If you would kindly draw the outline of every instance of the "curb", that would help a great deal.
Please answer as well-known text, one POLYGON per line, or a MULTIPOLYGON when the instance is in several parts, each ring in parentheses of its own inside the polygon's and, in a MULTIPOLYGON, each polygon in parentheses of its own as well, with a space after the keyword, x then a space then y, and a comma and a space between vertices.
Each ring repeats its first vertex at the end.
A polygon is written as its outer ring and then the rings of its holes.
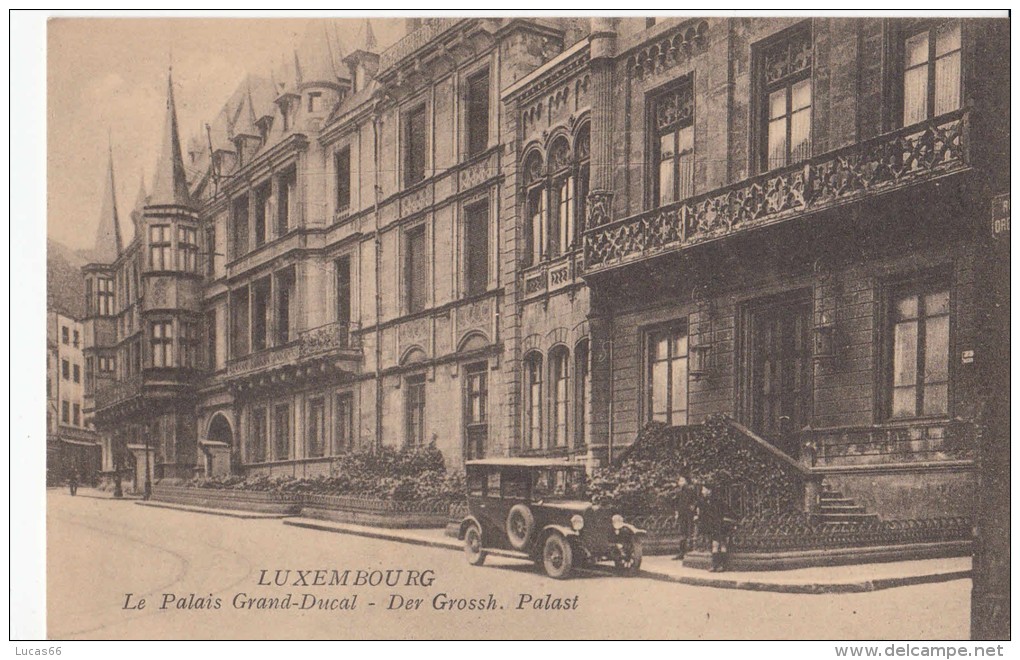
POLYGON ((374 532, 366 530, 359 530, 347 529, 326 523, 317 523, 306 520, 284 519, 282 524, 303 528, 340 534, 345 534, 398 542, 413 545, 450 550, 462 550, 461 543, 454 541, 445 541, 413 538, 385 532, 374 532))
MULTIPOLYGON (((731 579, 716 577, 681 576, 653 570, 641 569, 639 577, 700 587, 782 593, 817 594, 863 593, 904 586, 968 579, 973 575, 971 570, 864 580, 857 582, 811 583, 779 583, 731 579)), ((462 546, 457 542, 412 538, 393 533, 357 530, 303 520, 285 519, 282 524, 298 527, 340 534, 345 534, 398 542, 413 545, 460 551, 462 546)), ((490 554, 504 556, 500 551, 489 551, 490 554)), ((506 553, 506 557, 520 558, 516 555, 506 553)))
POLYGON ((904 586, 942 582, 971 578, 973 571, 967 570, 898 577, 863 580, 858 582, 810 583, 779 583, 711 577, 679 576, 661 572, 641 569, 640 576, 656 580, 705 587, 778 593, 815 594, 863 593, 904 586))
POLYGON ((169 503, 148 501, 135 501, 136 505, 210 515, 214 515, 242 519, 281 519, 286 517, 290 514, 275 514, 216 509, 199 507, 169 503))

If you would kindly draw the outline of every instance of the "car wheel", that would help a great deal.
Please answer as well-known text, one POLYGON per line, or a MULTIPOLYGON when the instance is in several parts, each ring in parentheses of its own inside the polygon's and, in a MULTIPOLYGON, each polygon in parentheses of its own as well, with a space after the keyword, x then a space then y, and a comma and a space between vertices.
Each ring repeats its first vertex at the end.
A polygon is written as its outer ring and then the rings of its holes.
POLYGON ((531 538, 535 523, 533 514, 527 506, 523 504, 517 504, 512 507, 508 513, 505 526, 508 540, 513 548, 521 551, 525 550, 531 538))
POLYGON ((470 524, 467 529, 464 536, 464 552, 469 564, 476 566, 484 564, 487 554, 482 548, 482 540, 480 528, 475 524, 470 524))
POLYGON ((643 544, 641 539, 633 536, 629 543, 625 544, 623 549, 624 553, 623 557, 614 560, 617 569, 623 574, 629 576, 636 575, 640 569, 643 553, 643 544))
POLYGON ((545 572, 554 579, 564 579, 569 576, 573 566, 573 551, 569 542, 561 534, 553 533, 547 537, 543 547, 542 561, 545 572))

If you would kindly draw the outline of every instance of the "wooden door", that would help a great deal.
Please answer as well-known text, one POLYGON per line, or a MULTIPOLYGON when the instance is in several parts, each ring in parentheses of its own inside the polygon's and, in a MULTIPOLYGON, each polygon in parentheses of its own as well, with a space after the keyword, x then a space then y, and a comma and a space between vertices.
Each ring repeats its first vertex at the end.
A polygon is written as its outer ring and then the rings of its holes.
POLYGON ((804 295, 756 304, 748 310, 745 337, 745 383, 747 390, 745 415, 751 429, 795 459, 799 457, 798 432, 810 422, 812 407, 811 303, 804 295))

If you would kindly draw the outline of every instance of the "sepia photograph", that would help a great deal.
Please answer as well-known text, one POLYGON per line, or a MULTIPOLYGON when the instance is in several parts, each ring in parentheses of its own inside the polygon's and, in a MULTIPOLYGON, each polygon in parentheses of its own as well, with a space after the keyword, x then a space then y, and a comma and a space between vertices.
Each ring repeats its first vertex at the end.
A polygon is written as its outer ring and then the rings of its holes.
MULTIPOLYGON (((666 16, 369 12, 347 14, 47 16, 45 22, 45 236, 46 354, 44 534, 44 628, 22 638, 51 640, 815 640, 825 656, 1000 656, 1010 636, 1010 13, 931 12, 724 12, 666 16)), ((32 392, 30 418, 42 418, 42 392, 32 392)), ((41 353, 41 336, 10 350, 41 353)))

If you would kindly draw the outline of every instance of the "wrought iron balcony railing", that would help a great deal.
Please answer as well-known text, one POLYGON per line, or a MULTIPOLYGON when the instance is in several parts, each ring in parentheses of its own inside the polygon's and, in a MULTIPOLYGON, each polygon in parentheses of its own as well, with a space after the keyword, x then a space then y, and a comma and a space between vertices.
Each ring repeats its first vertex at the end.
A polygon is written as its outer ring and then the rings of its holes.
POLYGON ((360 353, 361 347, 357 324, 349 322, 335 322, 298 333, 297 339, 288 343, 262 350, 228 361, 225 375, 228 379, 275 368, 285 365, 298 363, 302 360, 342 351, 360 353))
POLYGON ((102 409, 129 399, 141 394, 143 383, 143 373, 137 373, 123 380, 110 381, 95 391, 95 409, 102 409))
POLYGON ((420 27, 399 40, 380 54, 379 71, 383 72, 389 69, 408 56, 424 46, 464 18, 451 17, 423 18, 420 27))
POLYGON ((902 188, 966 169, 969 164, 966 110, 961 110, 814 157, 800 164, 769 172, 726 187, 626 218, 591 227, 585 234, 585 271, 600 271, 747 230, 776 223, 800 215, 842 205, 867 196, 902 188))

